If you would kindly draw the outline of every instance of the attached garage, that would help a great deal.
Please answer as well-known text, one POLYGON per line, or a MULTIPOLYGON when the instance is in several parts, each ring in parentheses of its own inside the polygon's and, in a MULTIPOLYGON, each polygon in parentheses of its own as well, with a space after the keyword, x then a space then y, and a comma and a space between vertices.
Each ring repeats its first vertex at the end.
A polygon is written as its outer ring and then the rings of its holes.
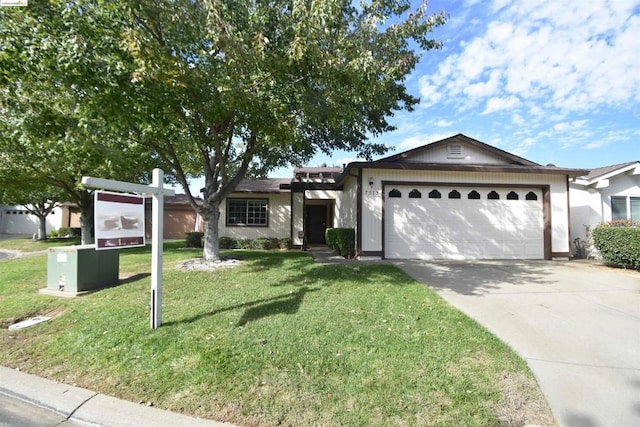
POLYGON ((511 186, 499 187, 487 187, 463 185, 404 185, 400 183, 386 183, 383 194, 384 236, 384 258, 396 259, 545 259, 545 239, 543 197, 543 189, 511 186))
POLYGON ((538 164, 463 135, 457 135, 371 162, 356 162, 349 164, 336 183, 346 188, 356 182, 356 219, 355 224, 357 253, 361 256, 395 259, 566 259, 570 257, 568 179, 585 171, 538 164))

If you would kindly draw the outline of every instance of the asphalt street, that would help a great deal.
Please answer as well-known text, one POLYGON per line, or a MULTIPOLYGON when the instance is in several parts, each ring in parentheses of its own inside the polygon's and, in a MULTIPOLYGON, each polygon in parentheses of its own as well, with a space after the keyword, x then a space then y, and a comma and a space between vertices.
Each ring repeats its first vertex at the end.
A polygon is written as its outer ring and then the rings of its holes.
POLYGON ((83 425, 68 420, 63 416, 46 409, 43 409, 38 407, 7 396, 0 392, 0 427, 51 427, 58 426, 73 427, 83 425))

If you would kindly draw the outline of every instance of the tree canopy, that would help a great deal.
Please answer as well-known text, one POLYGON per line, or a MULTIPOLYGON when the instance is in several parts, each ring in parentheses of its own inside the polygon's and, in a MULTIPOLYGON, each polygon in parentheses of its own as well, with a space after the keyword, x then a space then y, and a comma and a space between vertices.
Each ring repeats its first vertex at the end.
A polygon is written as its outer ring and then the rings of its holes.
POLYGON ((141 180, 146 178, 145 164, 151 159, 148 152, 115 132, 112 120, 99 103, 106 84, 115 84, 122 76, 119 71, 127 72, 123 67, 117 68, 119 35, 103 9, 90 9, 99 5, 89 2, 59 2, 33 1, 25 8, 0 8, 0 180, 5 182, 5 188, 12 188, 12 198, 23 204, 31 203, 25 197, 57 192, 52 187, 61 190, 66 201, 74 202, 81 211, 82 243, 91 243, 93 191, 81 186, 81 176, 86 175, 141 180))
POLYGON ((430 32, 445 21, 443 13, 428 16, 425 5, 411 12, 409 1, 375 1, 358 4, 348 0, 296 1, 211 0, 202 2, 161 0, 153 2, 129 2, 127 10, 127 29, 124 34, 125 46, 135 61, 127 114, 136 111, 135 138, 159 154, 190 196, 193 207, 203 216, 206 225, 204 255, 207 260, 218 257, 217 234, 219 204, 246 175, 263 175, 274 167, 305 163, 318 151, 329 153, 338 149, 352 151, 365 158, 385 152, 387 148, 367 138, 394 129, 386 119, 401 109, 411 110, 419 100, 407 92, 404 81, 420 59, 419 52, 440 47, 440 43, 429 38, 430 32), (188 177, 203 174, 205 179, 204 204, 198 207, 189 191, 188 177))
MULTIPOLYGON (((444 13, 428 14, 426 3, 414 10, 408 0, 371 0, 358 3, 350 0, 205 0, 125 0, 109 2, 97 0, 31 1, 28 8, 43 9, 38 18, 50 23, 39 25, 33 11, 33 33, 22 27, 19 36, 29 40, 6 57, 7 41, 0 52, 0 66, 22 56, 35 63, 33 71, 14 90, 22 89, 30 78, 37 87, 45 79, 46 92, 62 93, 54 110, 79 114, 78 123, 72 125, 74 142, 97 149, 94 129, 106 130, 118 141, 126 141, 119 151, 106 146, 103 157, 114 164, 128 150, 149 149, 148 158, 156 161, 182 185, 192 205, 205 221, 204 259, 212 260, 218 257, 219 204, 245 176, 262 176, 275 167, 306 163, 317 151, 347 150, 365 158, 384 153, 388 148, 368 139, 394 129, 387 119, 399 110, 411 110, 419 100, 407 92, 404 82, 424 52, 441 46, 429 36, 434 28, 445 23, 444 13), (189 190, 189 178, 204 175, 203 204, 198 205, 189 190), (38 68, 54 77, 38 77, 38 68)), ((34 145, 55 140, 49 134, 34 145)), ((104 177, 111 175, 114 169, 99 169, 104 177)), ((35 99, 24 100, 27 106, 35 99)))

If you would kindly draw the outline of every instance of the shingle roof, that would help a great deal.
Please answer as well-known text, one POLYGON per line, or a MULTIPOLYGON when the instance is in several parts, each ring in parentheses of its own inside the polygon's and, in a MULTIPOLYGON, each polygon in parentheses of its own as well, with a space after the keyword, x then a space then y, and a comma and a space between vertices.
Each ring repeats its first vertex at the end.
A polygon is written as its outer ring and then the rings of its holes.
POLYGON ((289 190, 284 190, 280 189, 280 184, 289 184, 292 180, 288 178, 270 178, 266 179, 254 180, 245 179, 241 181, 234 191, 235 192, 269 193, 278 193, 289 192, 289 190))
POLYGON ((603 176, 610 173, 620 169, 624 168, 633 164, 640 163, 638 160, 629 162, 618 164, 592 169, 589 174, 584 177, 588 180, 592 180, 598 177, 603 176))

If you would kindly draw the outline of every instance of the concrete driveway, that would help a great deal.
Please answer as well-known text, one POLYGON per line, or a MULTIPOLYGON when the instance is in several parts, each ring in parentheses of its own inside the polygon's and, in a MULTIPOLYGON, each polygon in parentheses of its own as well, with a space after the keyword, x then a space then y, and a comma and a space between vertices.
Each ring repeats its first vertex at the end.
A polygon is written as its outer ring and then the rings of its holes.
POLYGON ((486 262, 422 261, 394 261, 397 265, 417 280, 430 286, 450 303, 476 320, 509 345, 527 361, 561 426, 591 427, 602 426, 640 426, 640 272, 617 270, 578 261, 490 261, 486 262))

